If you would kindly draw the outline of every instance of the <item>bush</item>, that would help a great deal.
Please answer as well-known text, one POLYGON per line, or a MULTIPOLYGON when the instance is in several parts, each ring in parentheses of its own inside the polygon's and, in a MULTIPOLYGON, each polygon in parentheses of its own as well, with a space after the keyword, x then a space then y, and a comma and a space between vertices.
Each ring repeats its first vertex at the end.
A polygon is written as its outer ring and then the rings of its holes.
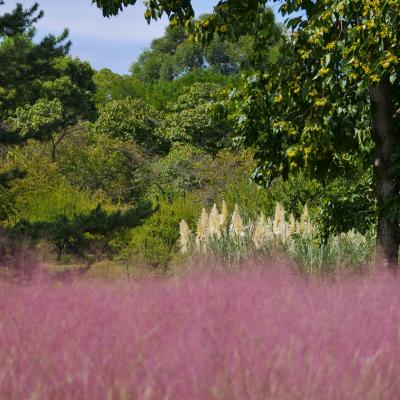
POLYGON ((296 218, 300 217, 304 204, 307 204, 312 215, 318 210, 320 201, 324 194, 324 189, 321 183, 314 179, 311 179, 300 173, 299 174, 290 176, 286 181, 279 179, 273 183, 270 189, 270 194, 274 204, 277 202, 283 205, 283 206, 289 213, 293 213, 296 218))
POLYGON ((47 239, 54 245, 57 251, 58 259, 66 252, 81 257, 93 256, 97 259, 104 254, 111 251, 109 243, 115 230, 137 226, 150 216, 153 211, 151 203, 147 202, 138 205, 137 207, 124 210, 116 210, 112 212, 108 212, 102 209, 100 205, 86 213, 78 213, 69 218, 65 215, 60 215, 53 220, 49 220, 39 221, 32 223, 28 221, 22 221, 15 227, 15 231, 24 233, 35 239, 47 239))
POLYGON ((298 218, 302 211, 304 204, 314 205, 310 209, 311 214, 314 214, 318 207, 323 191, 322 185, 315 180, 309 179, 303 175, 291 176, 285 181, 278 179, 268 188, 256 184, 250 177, 255 165, 252 150, 242 150, 235 152, 223 150, 214 157, 206 158, 198 167, 198 173, 203 185, 199 193, 205 204, 210 206, 214 203, 220 203, 225 200, 229 208, 233 209, 236 204, 240 204, 243 212, 251 218, 256 219, 262 211, 267 216, 273 216, 276 202, 282 204, 287 211, 294 214, 298 218))
POLYGON ((143 265, 155 268, 161 267, 166 268, 173 259, 178 251, 177 241, 179 237, 179 223, 183 218, 193 227, 201 209, 201 205, 195 197, 190 196, 176 198, 171 202, 164 200, 159 203, 158 210, 141 226, 130 230, 126 237, 127 245, 121 252, 121 257, 126 259, 130 265, 143 265))
POLYGON ((354 229, 359 232, 364 233, 372 229, 376 223, 376 203, 374 191, 372 188, 372 174, 367 173, 359 177, 353 178, 353 180, 339 178, 330 183, 325 189, 323 198, 320 204, 316 217, 320 231, 320 235, 325 241, 331 235, 336 235, 354 229))
MULTIPOLYGON (((236 203, 241 204, 246 210, 258 210, 268 202, 268 191, 264 190, 250 179, 251 172, 254 167, 253 153, 249 150, 243 150, 235 151, 224 149, 213 156, 209 155, 196 164, 197 173, 201 182, 201 187, 198 194, 205 205, 210 206, 214 203, 221 203, 223 199, 232 209, 236 203)), ((270 204, 272 208, 275 204, 270 204)))
POLYGON ((54 187, 47 191, 39 191, 31 194, 29 198, 23 200, 19 199, 19 219, 28 221, 32 223, 39 221, 55 221, 61 216, 69 218, 79 213, 88 211, 97 205, 96 200, 87 192, 79 191, 62 182, 59 186, 54 187))
POLYGON ((21 220, 25 220, 29 222, 42 221, 51 221, 62 215, 70 217, 79 212, 85 212, 93 208, 103 199, 80 188, 75 188, 71 186, 60 172, 57 163, 51 162, 51 153, 49 145, 31 141, 26 146, 9 150, 7 158, 4 163, 4 168, 11 170, 18 169, 24 172, 20 179, 15 179, 10 182, 8 194, 13 199, 13 217, 11 222, 16 223, 21 220))

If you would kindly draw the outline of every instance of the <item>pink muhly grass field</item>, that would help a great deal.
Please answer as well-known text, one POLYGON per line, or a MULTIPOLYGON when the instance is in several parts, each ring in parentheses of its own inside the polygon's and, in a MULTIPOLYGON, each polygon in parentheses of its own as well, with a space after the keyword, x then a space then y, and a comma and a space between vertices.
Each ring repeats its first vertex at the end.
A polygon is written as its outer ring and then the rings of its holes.
POLYGON ((400 280, 391 274, 379 273, 336 280, 309 280, 297 275, 288 268, 270 266, 223 274, 201 273, 174 279, 151 279, 128 283, 105 282, 39 283, 27 285, 0 284, 0 399, 174 399, 400 399, 400 280))

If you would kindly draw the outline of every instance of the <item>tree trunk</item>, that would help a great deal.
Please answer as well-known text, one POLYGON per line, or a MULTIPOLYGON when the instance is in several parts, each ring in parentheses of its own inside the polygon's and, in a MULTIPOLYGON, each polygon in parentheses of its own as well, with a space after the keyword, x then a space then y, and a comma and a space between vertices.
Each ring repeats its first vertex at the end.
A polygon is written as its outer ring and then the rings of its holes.
POLYGON ((378 210, 377 245, 379 259, 386 265, 393 268, 397 268, 398 262, 399 238, 400 229, 398 223, 390 221, 386 214, 385 209, 386 205, 397 195, 397 187, 392 166, 392 158, 396 150, 399 149, 400 139, 398 132, 395 126, 395 111, 392 85, 388 77, 385 77, 376 85, 371 90, 372 132, 372 136, 375 144, 374 165, 374 169, 376 181, 376 191, 378 210))

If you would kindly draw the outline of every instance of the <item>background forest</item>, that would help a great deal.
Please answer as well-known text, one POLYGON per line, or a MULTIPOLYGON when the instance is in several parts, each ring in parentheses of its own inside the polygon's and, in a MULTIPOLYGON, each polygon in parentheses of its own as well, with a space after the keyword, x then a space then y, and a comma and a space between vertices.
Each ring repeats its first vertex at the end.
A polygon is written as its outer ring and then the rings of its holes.
MULTIPOLYGON (((278 244, 303 265, 314 268, 345 263, 360 266, 372 257, 376 214, 372 167, 364 167, 371 154, 371 146, 364 142, 364 152, 337 153, 328 174, 317 176, 311 168, 293 171, 282 165, 278 175, 266 180, 259 168, 259 144, 242 135, 244 129, 259 129, 269 111, 253 102, 254 88, 259 82, 254 71, 261 66, 254 35, 245 34, 236 42, 215 35, 205 43, 195 41, 182 25, 171 23, 161 38, 154 40, 131 67, 129 75, 119 75, 107 69, 96 71, 87 63, 69 56, 68 31, 58 37, 50 35, 39 41, 35 37, 35 24, 42 15, 37 5, 28 10, 19 5, 12 13, 0 15, 0 218, 3 234, 2 254, 5 266, 24 238, 25 246, 41 251, 47 262, 65 264, 84 261, 87 265, 100 260, 115 260, 110 265, 140 266, 167 269, 182 261, 182 245, 179 241, 179 223, 184 220, 192 232, 196 232, 202 209, 211 210, 213 204, 224 205, 229 215, 237 209, 247 228, 259 218, 277 218, 277 207, 284 209, 283 220, 309 218, 314 226, 311 236, 299 237, 289 245, 283 240, 278 244)), ((272 12, 265 8, 263 69, 273 68, 287 33, 283 27, 275 24, 272 12)), ((316 158, 315 148, 284 148, 289 155, 300 151, 316 158)), ((225 256, 224 244, 215 244, 210 247, 210 254, 225 256)), ((283 147, 277 141, 275 149, 270 142, 264 152, 280 153, 283 147)), ((248 242, 240 251, 243 256, 258 249, 248 242)), ((202 16, 197 23, 207 25, 207 16, 202 16)))

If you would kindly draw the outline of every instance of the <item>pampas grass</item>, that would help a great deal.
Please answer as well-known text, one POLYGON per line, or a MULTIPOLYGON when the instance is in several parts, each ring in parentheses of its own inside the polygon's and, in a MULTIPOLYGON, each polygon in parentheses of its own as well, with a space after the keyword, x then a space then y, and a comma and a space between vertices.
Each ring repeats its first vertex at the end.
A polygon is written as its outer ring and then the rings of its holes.
POLYGON ((307 205, 304 205, 301 217, 297 221, 293 214, 288 215, 282 204, 276 203, 274 217, 266 219, 263 213, 255 221, 244 217, 238 205, 235 205, 233 212, 230 216, 225 202, 223 201, 220 214, 217 205, 213 205, 209 214, 204 207, 198 221, 196 235, 189 235, 181 231, 180 247, 183 254, 190 254, 196 257, 205 258, 214 257, 221 260, 223 264, 234 267, 253 254, 271 255, 271 252, 283 252, 298 263, 306 272, 315 273, 331 270, 337 270, 344 267, 357 268, 370 263, 374 255, 374 236, 371 232, 364 235, 352 231, 329 237, 325 244, 318 239, 318 229, 312 222, 307 205))

